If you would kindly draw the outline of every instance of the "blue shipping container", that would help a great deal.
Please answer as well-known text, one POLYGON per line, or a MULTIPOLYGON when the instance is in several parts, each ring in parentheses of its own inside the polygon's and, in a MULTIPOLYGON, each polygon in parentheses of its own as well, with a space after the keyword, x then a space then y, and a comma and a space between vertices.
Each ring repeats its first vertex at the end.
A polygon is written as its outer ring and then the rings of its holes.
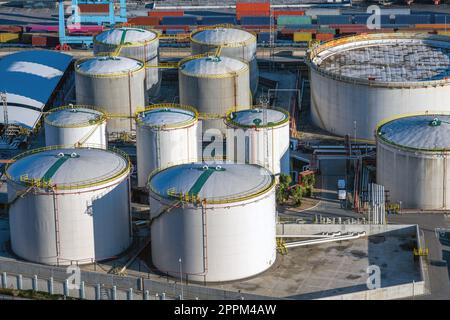
POLYGON ((166 32, 167 35, 173 35, 180 34, 185 32, 184 30, 176 29, 167 29, 166 32))
POLYGON ((435 15, 434 18, 434 23, 437 24, 450 24, 450 15, 435 15))
POLYGON ((321 25, 340 24, 351 24, 352 22, 352 17, 350 16, 336 15, 321 15, 317 16, 317 24, 321 25))
MULTIPOLYGON (((370 15, 366 14, 367 15, 355 15, 353 18, 353 23, 356 24, 367 24, 370 15)), ((390 16, 388 15, 382 15, 380 16, 381 24, 390 24, 391 22, 390 16)))
POLYGON ((233 25, 237 24, 236 18, 233 16, 206 16, 204 17, 203 17, 199 24, 203 25, 207 25, 226 24, 233 24, 233 25))
MULTIPOLYGON (((270 33, 268 32, 260 32, 262 33, 258 33, 257 38, 257 42, 260 43, 269 43, 270 41, 270 33)), ((274 41, 276 41, 276 36, 274 33, 274 41)))
POLYGON ((197 25, 197 19, 196 17, 186 16, 181 16, 175 17, 177 16, 172 17, 170 16, 166 16, 168 17, 163 17, 163 18, 160 24, 163 25, 197 25))
POLYGON ((240 18, 240 24, 243 25, 270 25, 270 17, 258 16, 244 16, 240 18))
POLYGON ((395 23, 398 24, 430 24, 431 22, 431 15, 397 15, 395 18, 395 23))

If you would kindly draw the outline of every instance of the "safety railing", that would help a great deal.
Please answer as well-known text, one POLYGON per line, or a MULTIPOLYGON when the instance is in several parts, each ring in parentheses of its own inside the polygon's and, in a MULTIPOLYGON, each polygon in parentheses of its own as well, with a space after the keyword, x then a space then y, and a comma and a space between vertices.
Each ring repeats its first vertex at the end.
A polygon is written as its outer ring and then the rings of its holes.
POLYGON ((136 112, 135 117, 136 123, 139 125, 151 128, 155 128, 172 129, 185 127, 194 123, 198 120, 199 116, 198 112, 195 108, 191 106, 172 103, 163 103, 161 104, 155 104, 148 107, 143 110, 136 112), (157 111, 178 112, 187 111, 183 114, 185 114, 191 117, 191 118, 187 120, 174 123, 160 124, 153 124, 143 121, 142 117, 147 113, 155 112, 157 111))
POLYGON ((271 128, 275 127, 280 126, 289 122, 290 117, 289 112, 281 108, 275 107, 277 108, 270 108, 270 110, 275 110, 283 114, 284 118, 280 121, 274 122, 267 122, 266 124, 262 123, 258 124, 244 124, 236 121, 233 115, 234 113, 245 112, 252 112, 258 110, 258 109, 264 112, 265 108, 258 105, 256 105, 251 108, 237 111, 235 110, 238 108, 233 108, 227 111, 225 119, 230 124, 236 127, 249 128, 271 128))
POLYGON ((107 118, 107 113, 99 108, 91 106, 83 105, 68 105, 52 109, 44 113, 45 117, 44 118, 45 123, 55 127, 74 128, 83 127, 87 126, 94 125, 104 122, 107 118), (72 123, 62 124, 57 121, 52 121, 48 119, 48 115, 53 113, 67 110, 71 110, 78 111, 86 110, 91 111, 94 116, 96 117, 87 121, 77 122, 72 123))

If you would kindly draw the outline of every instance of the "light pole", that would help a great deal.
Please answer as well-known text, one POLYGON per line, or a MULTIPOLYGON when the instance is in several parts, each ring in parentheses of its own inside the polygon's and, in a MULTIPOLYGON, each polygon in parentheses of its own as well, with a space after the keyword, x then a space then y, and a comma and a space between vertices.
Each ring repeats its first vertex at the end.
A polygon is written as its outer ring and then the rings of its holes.
POLYGON ((183 290, 182 275, 182 260, 183 259, 179 258, 180 270, 180 278, 181 294, 181 300, 183 300, 183 290))

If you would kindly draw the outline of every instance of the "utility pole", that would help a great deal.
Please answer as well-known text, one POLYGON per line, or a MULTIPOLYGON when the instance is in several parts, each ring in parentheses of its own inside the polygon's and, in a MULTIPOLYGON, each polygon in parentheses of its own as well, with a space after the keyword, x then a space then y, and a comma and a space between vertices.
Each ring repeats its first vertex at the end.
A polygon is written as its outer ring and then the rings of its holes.
POLYGON ((6 92, 1 92, 0 94, 0 98, 2 102, 3 106, 4 125, 4 130, 3 135, 6 136, 7 131, 9 123, 8 115, 8 111, 7 98, 6 92))

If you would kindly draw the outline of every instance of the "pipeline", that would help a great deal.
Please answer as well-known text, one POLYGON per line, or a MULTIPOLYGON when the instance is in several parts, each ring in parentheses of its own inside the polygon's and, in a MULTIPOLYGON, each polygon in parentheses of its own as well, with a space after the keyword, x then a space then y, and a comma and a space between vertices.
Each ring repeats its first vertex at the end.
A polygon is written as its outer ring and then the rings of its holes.
POLYGON ((358 239, 359 238, 366 235, 365 231, 362 232, 347 234, 346 235, 330 237, 319 239, 318 239, 299 241, 287 243, 285 245, 286 248, 291 248, 295 247, 311 245, 337 241, 350 240, 358 239))
POLYGON ((342 235, 340 231, 338 232, 326 233, 311 235, 304 234, 298 235, 278 235, 275 237, 280 238, 330 238, 342 235))

